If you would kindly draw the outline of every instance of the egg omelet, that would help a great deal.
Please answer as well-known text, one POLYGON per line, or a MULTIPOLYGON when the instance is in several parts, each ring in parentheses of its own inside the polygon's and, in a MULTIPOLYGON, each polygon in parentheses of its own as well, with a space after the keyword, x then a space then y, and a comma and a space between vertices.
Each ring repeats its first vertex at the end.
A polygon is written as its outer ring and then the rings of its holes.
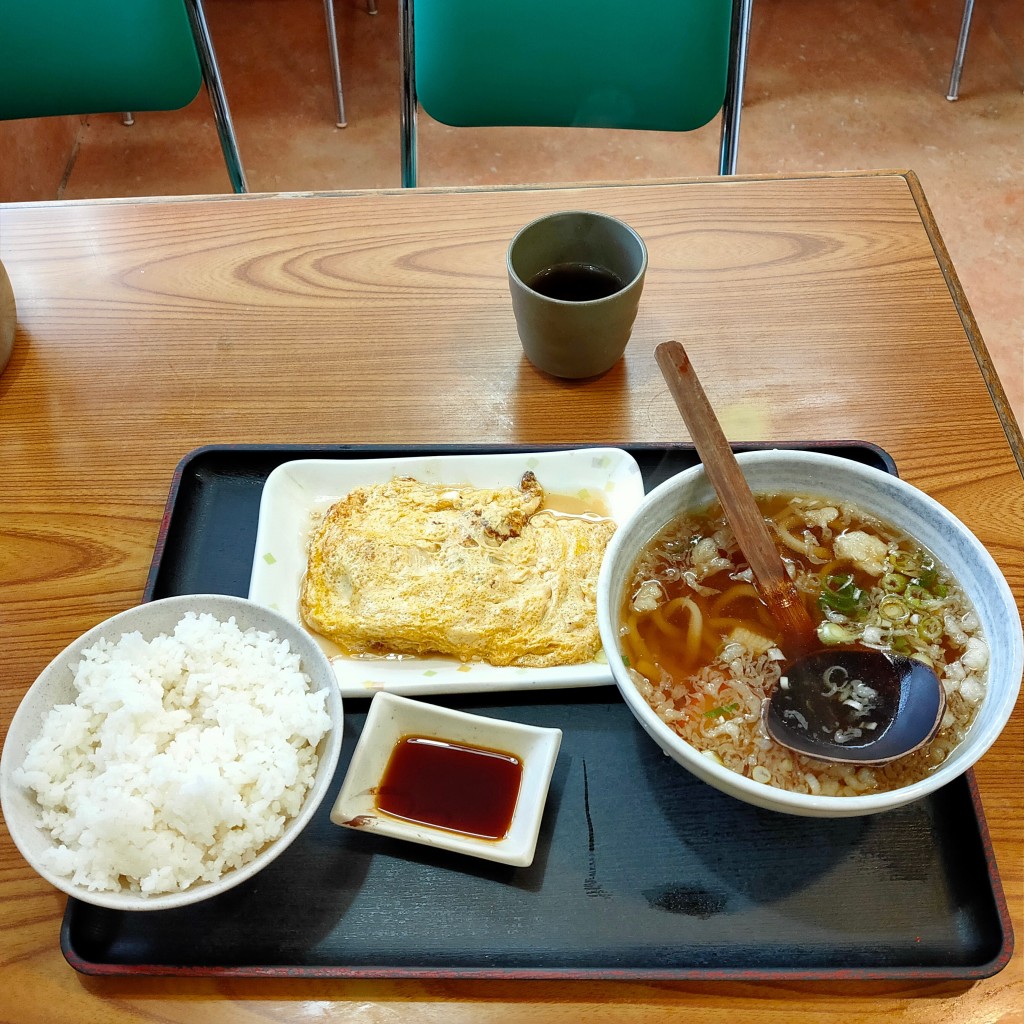
POLYGON ((447 655, 463 661, 484 661, 496 666, 550 667, 592 661, 601 647, 596 617, 597 579, 603 555, 616 524, 599 516, 562 516, 542 508, 544 493, 533 472, 526 472, 519 487, 491 489, 423 483, 405 476, 355 490, 331 506, 312 527, 300 600, 301 615, 310 628, 340 645, 349 654, 447 655))

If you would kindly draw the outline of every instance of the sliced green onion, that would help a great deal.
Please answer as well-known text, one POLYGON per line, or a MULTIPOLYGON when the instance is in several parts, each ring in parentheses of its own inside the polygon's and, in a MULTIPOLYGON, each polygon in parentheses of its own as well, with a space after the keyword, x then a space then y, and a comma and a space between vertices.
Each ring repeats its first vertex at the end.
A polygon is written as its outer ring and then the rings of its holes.
POLYGON ((824 610, 830 609, 846 615, 851 615, 859 609, 863 600, 863 591, 855 584, 853 574, 835 574, 829 576, 825 579, 819 599, 819 606, 824 610))
POLYGON ((918 633, 921 638, 930 642, 934 642, 942 636, 944 629, 942 621, 936 616, 929 615, 922 617, 917 626, 918 633))
POLYGON ((729 716, 739 710, 739 703, 730 703, 730 704, 713 708, 703 713, 703 717, 711 719, 715 719, 729 716))
POLYGON ((898 572, 888 572, 881 577, 880 582, 881 589, 890 593, 903 593, 909 581, 907 576, 898 572))
POLYGON ((859 638, 859 633, 847 629, 837 623, 826 620, 819 624, 817 631, 818 638, 824 645, 833 645, 853 642, 859 638))
POLYGON ((906 622, 911 613, 910 608, 905 600, 901 597, 893 594, 882 599, 878 607, 879 615, 891 622, 898 623, 906 622))
POLYGON ((904 551, 897 551, 892 555, 890 560, 895 570, 909 576, 916 575, 920 568, 920 561, 916 554, 904 551))
POLYGON ((919 584, 912 583, 908 585, 903 595, 907 602, 912 608, 919 609, 926 607, 934 600, 933 596, 929 590, 919 584))
POLYGON ((930 591, 936 584, 938 580, 938 570, 934 558, 924 551, 912 552, 898 551, 889 559, 895 571, 907 576, 913 584, 918 585, 930 591))

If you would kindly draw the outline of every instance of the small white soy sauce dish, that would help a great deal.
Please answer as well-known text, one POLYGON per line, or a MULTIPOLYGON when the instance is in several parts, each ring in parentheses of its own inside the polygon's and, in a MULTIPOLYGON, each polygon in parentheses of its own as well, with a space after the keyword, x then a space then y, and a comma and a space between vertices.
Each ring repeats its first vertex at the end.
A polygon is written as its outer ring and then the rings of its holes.
POLYGON ((516 866, 529 866, 533 861, 550 782, 562 736, 561 731, 475 715, 379 691, 373 696, 364 726, 330 817, 335 824, 516 866), (454 786, 437 785, 446 778, 458 780, 454 786))

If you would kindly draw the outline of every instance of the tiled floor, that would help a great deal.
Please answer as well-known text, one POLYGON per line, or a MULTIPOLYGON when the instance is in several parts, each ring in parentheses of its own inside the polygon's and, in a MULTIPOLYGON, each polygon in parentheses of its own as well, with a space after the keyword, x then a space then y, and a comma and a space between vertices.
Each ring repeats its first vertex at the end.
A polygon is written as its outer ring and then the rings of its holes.
MULTIPOLYGON (((1020 0, 981 0, 976 9, 959 102, 944 99, 963 6, 963 0, 755 0, 739 166, 740 173, 896 168, 917 171, 1018 419, 1024 419, 1024 30, 1020 0)), ((252 191, 294 191, 399 185, 397 25, 396 0, 380 0, 380 15, 368 16, 363 0, 337 0, 349 125, 335 128, 321 0, 205 0, 212 34, 219 56, 252 191)), ((715 173, 718 123, 687 136, 593 131, 447 129, 421 117, 420 184, 480 184, 686 176, 715 173)), ((111 115, 90 118, 63 194, 68 198, 228 191, 207 99, 203 95, 184 112, 141 115, 131 129, 111 115)))

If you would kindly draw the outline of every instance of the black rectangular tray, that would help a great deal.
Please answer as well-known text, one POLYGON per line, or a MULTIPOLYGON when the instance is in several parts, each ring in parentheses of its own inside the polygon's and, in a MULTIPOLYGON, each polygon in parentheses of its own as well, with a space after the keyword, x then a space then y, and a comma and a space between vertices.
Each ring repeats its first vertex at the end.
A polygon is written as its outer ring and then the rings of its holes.
MULTIPOLYGON (((564 730, 534 865, 517 869, 334 826, 328 816, 365 717, 367 700, 345 700, 345 743, 334 785, 311 824, 284 854, 252 880, 195 907, 149 913, 118 913, 69 899, 61 932, 61 947, 69 963, 82 973, 239 976, 687 979, 981 978, 1003 969, 1012 952, 1012 930, 972 773, 968 773, 927 799, 883 815, 833 820, 791 817, 748 806, 698 781, 662 754, 640 729, 613 686, 509 694, 432 697, 428 700, 483 714, 564 730)), ((189 453, 176 470, 146 592, 147 599, 198 592, 247 594, 262 486, 270 470, 286 460, 314 457, 354 458, 514 449, 503 447, 215 446, 189 453)), ((626 446, 641 466, 648 488, 697 461, 691 446, 626 446)), ((787 445, 826 451, 895 473, 893 461, 876 446, 853 443, 787 445)))

